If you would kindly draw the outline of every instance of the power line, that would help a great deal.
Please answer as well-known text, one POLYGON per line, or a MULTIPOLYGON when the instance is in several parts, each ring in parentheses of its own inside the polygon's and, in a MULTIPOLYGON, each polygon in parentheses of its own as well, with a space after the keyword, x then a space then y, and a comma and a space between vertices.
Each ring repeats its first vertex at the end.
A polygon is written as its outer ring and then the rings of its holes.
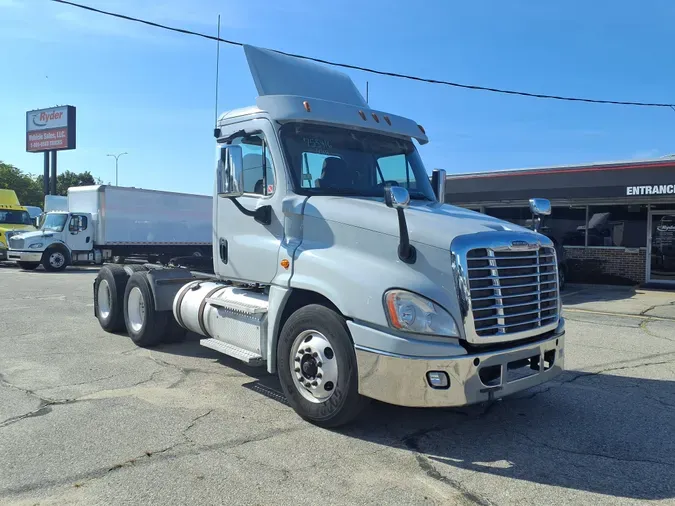
MULTIPOLYGON (((361 71, 373 74, 433 84, 437 84, 464 89, 484 91, 502 94, 534 98, 587 103, 632 106, 670 108, 675 110, 675 104, 633 101, 606 100, 534 93, 483 86, 465 84, 437 79, 426 78, 343 63, 271 49, 275 52, 298 59, 307 60, 332 66, 361 71)), ((195 36, 236 46, 244 46, 242 42, 230 40, 190 30, 170 26, 143 19, 104 10, 66 0, 50 0, 50 1, 113 17, 183 34, 195 36)))

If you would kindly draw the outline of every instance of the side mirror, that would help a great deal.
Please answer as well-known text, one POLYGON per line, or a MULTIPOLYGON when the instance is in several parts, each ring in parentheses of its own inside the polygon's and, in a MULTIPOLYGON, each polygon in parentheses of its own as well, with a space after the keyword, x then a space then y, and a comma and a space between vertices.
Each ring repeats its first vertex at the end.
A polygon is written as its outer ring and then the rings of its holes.
POLYGON ((239 146, 227 146, 219 149, 218 163, 217 168, 217 192, 219 196, 231 198, 240 197, 244 192, 244 177, 242 148, 239 146))
POLYGON ((447 174, 444 169, 434 169, 432 173, 432 185, 437 201, 442 204, 445 202, 445 190, 446 178, 447 174))
POLYGON ((409 192, 406 188, 399 186, 386 186, 384 196, 386 205, 391 208, 398 209, 404 209, 408 207, 410 200, 409 192))
POLYGON ((398 186, 386 186, 384 192, 384 199, 387 206, 396 210, 398 219, 400 240, 398 250, 398 256, 401 261, 408 264, 413 264, 416 260, 416 249, 410 243, 404 209, 408 207, 410 200, 409 192, 406 188, 398 186))
POLYGON ((531 198, 529 202, 530 209, 533 215, 538 216, 547 216, 551 214, 551 206, 550 201, 546 199, 536 198, 531 198))

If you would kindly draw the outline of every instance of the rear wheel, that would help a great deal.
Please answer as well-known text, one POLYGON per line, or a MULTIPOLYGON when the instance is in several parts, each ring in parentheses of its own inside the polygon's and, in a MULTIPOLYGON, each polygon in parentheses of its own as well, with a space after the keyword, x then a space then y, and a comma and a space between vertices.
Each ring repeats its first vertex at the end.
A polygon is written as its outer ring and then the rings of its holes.
POLYGON ((34 270, 41 265, 37 262, 18 262, 19 267, 24 270, 34 270))
POLYGON ((109 332, 118 332, 125 329, 125 325, 123 312, 124 298, 124 294, 129 275, 122 266, 114 265, 105 265, 100 270, 94 282, 94 299, 95 315, 98 319, 100 324, 103 329, 109 332))
POLYGON ((156 311, 154 297, 147 276, 147 272, 136 272, 130 277, 125 290, 124 301, 124 318, 129 336, 138 346, 145 347, 154 346, 161 343, 169 321, 171 311, 156 311))
POLYGON ((367 401, 358 392, 358 378, 355 352, 344 318, 333 310, 320 305, 310 305, 300 309, 290 316, 284 326, 279 339, 277 357, 280 383, 290 405, 303 418, 321 427, 335 427, 346 424, 358 416, 367 401))

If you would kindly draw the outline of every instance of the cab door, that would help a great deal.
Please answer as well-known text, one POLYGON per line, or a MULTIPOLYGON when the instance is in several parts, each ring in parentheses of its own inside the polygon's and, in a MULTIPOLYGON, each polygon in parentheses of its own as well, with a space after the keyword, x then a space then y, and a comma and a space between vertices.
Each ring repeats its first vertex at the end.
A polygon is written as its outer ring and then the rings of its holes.
POLYGON ((69 219, 66 235, 66 243, 71 251, 87 251, 92 249, 93 245, 93 227, 91 223, 90 215, 84 214, 72 214, 69 219))
MULTIPOLYGON (((219 145, 218 151, 229 144, 241 146, 244 172, 244 194, 236 199, 214 196, 216 202, 214 220, 214 253, 216 272, 223 278, 253 283, 270 284, 276 275, 278 267, 278 256, 284 233, 282 202, 286 185, 282 159, 274 130, 270 122, 263 118, 247 121, 244 128, 241 124, 231 126, 232 133, 239 132, 225 144, 219 145), (269 223, 262 223, 241 211, 251 212, 263 206, 269 206, 269 223)), ((229 131, 222 128, 221 135, 227 138, 229 131)))

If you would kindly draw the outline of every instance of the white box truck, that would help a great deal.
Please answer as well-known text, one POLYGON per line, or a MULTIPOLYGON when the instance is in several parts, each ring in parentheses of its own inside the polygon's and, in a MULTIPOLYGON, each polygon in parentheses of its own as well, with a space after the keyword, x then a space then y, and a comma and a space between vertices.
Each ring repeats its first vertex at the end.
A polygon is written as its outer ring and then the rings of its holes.
MULTIPOLYGON (((216 130, 216 157, 213 208, 213 275, 149 265, 140 271, 119 265, 104 265, 96 278, 93 289, 95 314, 104 330, 114 332, 125 330, 138 346, 152 346, 190 330, 202 336, 201 344, 252 365, 264 365, 269 373, 277 373, 286 398, 300 416, 320 426, 337 426, 353 420, 369 397, 397 405, 425 407, 459 406, 496 399, 550 380, 563 371, 565 334, 557 280, 556 253, 550 240, 539 233, 482 214, 444 204, 445 174, 439 170, 432 185, 414 143, 428 143, 424 129, 412 120, 370 108, 346 74, 247 45, 244 49, 259 93, 257 105, 220 115, 216 130)), ((532 200, 533 214, 551 212, 548 201, 532 200)))
MULTIPOLYGON (((16 261, 23 269, 33 270, 41 264, 49 271, 60 271, 71 265, 86 263, 101 264, 116 257, 138 256, 166 260, 172 257, 195 255, 211 256, 212 197, 206 196, 102 185, 68 188, 67 208, 48 212, 43 218, 40 230, 13 236, 9 246, 8 259, 16 261)), ((56 207, 63 207, 63 201, 54 201, 56 207)))

